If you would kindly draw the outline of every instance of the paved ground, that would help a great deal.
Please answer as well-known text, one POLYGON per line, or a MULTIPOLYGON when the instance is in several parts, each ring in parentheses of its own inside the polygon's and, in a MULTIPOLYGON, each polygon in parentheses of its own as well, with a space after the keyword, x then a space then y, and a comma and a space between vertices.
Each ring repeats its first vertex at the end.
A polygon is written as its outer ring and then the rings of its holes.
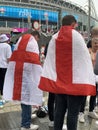
MULTIPOLYGON (((0 130, 20 130, 21 113, 20 105, 17 101, 17 103, 13 103, 9 102, 5 104, 4 108, 1 109, 0 107, 0 130)), ((92 119, 87 116, 87 111, 85 115, 85 121, 86 119, 85 123, 79 123, 78 121, 78 130, 98 130, 98 120, 96 120, 92 119)), ((37 118, 31 121, 35 124, 38 124, 40 126, 39 130, 53 130, 53 129, 48 127, 49 120, 48 119, 48 114, 47 117, 43 118, 37 118)), ((66 117, 65 119, 65 124, 66 122, 66 117)))

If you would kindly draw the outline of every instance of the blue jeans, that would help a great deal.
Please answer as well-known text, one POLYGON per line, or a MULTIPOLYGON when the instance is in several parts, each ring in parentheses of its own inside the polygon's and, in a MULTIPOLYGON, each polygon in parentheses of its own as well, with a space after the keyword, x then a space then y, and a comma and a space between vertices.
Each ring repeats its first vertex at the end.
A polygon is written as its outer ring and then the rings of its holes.
POLYGON ((54 114, 55 112, 54 117, 54 130, 62 130, 63 125, 64 121, 64 119, 66 111, 67 111, 67 130, 77 130, 77 125, 78 115, 80 110, 81 104, 83 101, 85 97, 86 96, 74 96, 62 94, 56 94, 55 97, 55 110, 54 114))
POLYGON ((31 105, 29 105, 21 104, 22 113, 21 114, 22 119, 21 122, 21 127, 28 128, 30 128, 31 122, 31 105))

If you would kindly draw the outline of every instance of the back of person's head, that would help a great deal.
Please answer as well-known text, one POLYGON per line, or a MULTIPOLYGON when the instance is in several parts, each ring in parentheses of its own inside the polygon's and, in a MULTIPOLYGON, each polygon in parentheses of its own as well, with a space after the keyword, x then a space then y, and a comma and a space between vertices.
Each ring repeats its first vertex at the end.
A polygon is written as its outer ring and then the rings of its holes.
POLYGON ((91 37, 95 37, 98 36, 98 27, 93 27, 91 30, 91 37))
POLYGON ((37 35, 39 39, 40 37, 40 35, 38 31, 33 31, 30 33, 34 36, 36 36, 37 35))
POLYGON ((66 26, 71 25, 74 23, 75 25, 77 22, 77 21, 73 15, 67 15, 63 17, 62 22, 62 26, 68 25, 66 26))
POLYGON ((32 30, 31 35, 33 35, 36 41, 38 42, 40 38, 40 35, 38 31, 33 31, 32 30))

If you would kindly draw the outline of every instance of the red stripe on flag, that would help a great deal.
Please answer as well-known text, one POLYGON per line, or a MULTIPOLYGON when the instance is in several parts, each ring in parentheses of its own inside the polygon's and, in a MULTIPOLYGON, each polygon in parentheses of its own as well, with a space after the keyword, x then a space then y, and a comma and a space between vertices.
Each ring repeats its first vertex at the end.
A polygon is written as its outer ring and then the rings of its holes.
POLYGON ((77 95, 83 95, 81 96, 85 95, 83 96, 92 95, 96 95, 96 87, 94 85, 86 84, 71 84, 71 82, 68 86, 65 84, 63 84, 59 81, 56 82, 47 78, 43 77, 41 77, 41 79, 39 87, 41 90, 50 92, 58 94, 62 94, 77 95), (62 90, 61 88, 62 86, 62 90))
POLYGON ((72 83, 72 30, 68 25, 68 30, 66 26, 66 31, 65 28, 62 27, 62 31, 61 29, 60 32, 56 41, 56 64, 57 80, 58 80, 63 83, 67 85, 67 84, 72 83))
POLYGON ((18 50, 14 51, 11 57, 10 61, 22 62, 22 63, 26 62, 27 63, 40 64, 39 55, 36 53, 23 51, 22 53, 21 50, 16 51, 18 50))
POLYGON ((14 75, 14 82, 13 95, 13 100, 20 100, 21 99, 21 95, 22 83, 22 79, 23 67, 23 63, 19 62, 16 62, 15 70, 14 75), (19 71, 18 72, 18 70, 19 70, 19 71), (18 75, 18 76, 17 77, 17 75, 18 75))
POLYGON ((23 35, 18 47, 18 50, 25 51, 29 40, 32 35, 30 34, 25 34, 27 35, 23 35))

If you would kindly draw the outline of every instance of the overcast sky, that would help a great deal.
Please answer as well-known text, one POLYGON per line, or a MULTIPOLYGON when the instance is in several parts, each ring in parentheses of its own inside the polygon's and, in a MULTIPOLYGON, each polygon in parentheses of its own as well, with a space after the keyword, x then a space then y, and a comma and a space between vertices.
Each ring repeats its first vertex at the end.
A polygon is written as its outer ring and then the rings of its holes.
MULTIPOLYGON (((84 6, 88 5, 88 1, 90 0, 69 0, 71 1, 78 4, 82 6, 84 6)), ((98 0, 92 0, 95 6, 96 12, 98 17, 98 0)))

